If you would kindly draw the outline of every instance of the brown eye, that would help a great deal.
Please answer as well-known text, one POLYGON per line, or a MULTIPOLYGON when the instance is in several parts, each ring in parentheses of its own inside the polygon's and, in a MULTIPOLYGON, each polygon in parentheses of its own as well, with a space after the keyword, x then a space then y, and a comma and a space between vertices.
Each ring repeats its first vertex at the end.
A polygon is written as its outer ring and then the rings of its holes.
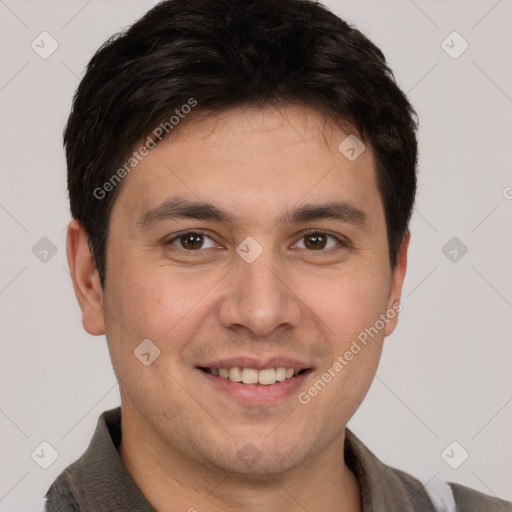
POLYGON ((313 250, 325 248, 327 241, 327 236, 324 234, 318 234, 314 234, 305 236, 304 238, 306 247, 313 250))
POLYGON ((304 234, 295 246, 300 249, 306 249, 310 251, 322 252, 325 249, 329 249, 344 248, 347 244, 341 239, 334 235, 320 231, 316 231, 304 234))
POLYGON ((194 233, 183 235, 179 238, 180 242, 185 249, 191 250, 195 250, 200 249, 203 244, 203 235, 198 234, 194 233))
POLYGON ((208 236, 204 234, 196 232, 187 232, 176 236, 171 239, 167 242, 167 245, 176 245, 180 248, 184 250, 191 251, 198 251, 202 249, 206 249, 215 247, 215 242, 208 236))

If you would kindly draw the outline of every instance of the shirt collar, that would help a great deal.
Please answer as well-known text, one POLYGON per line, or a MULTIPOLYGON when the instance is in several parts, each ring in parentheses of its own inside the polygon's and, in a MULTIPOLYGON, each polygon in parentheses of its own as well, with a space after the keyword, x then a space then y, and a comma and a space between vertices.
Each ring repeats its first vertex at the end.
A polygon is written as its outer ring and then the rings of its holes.
MULTIPOLYGON (((117 407, 102 413, 98 420, 96 430, 86 451, 66 472, 73 496, 83 510, 94 510, 98 512, 110 512, 114 510, 136 510, 140 512, 157 512, 146 499, 126 469, 117 450, 121 440, 121 408, 117 407)), ((346 427, 344 453, 345 461, 356 477, 361 493, 362 512, 375 512, 385 510, 400 510, 400 512, 435 512, 433 507, 422 485, 413 477, 382 463, 350 430, 346 427)))
POLYGON ((360 489, 362 502, 362 512, 379 512, 383 510, 395 510, 401 512, 436 512, 422 484, 414 477, 402 471, 386 465, 377 458, 362 442, 353 432, 346 428, 345 435, 344 456, 347 465, 355 475, 360 489))
POLYGON ((140 512, 157 512, 154 508, 150 505, 126 469, 117 450, 121 440, 121 407, 102 412, 98 420, 96 430, 86 451, 68 470, 68 478, 72 493, 81 510, 93 510, 97 512, 110 512, 118 510, 136 510, 140 512))

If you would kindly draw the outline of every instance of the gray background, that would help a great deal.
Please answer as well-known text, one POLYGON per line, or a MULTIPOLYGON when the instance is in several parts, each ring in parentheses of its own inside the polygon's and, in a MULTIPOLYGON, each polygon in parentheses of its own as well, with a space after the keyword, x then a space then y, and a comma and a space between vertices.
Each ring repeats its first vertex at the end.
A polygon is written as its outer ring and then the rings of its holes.
MULTIPOLYGON (((396 332, 387 339, 379 371, 367 398, 348 426, 385 462, 410 472, 432 487, 442 479, 456 482, 512 500, 512 381, 511 377, 512 339, 512 175, 511 170, 512 120, 512 2, 504 0, 458 1, 330 1, 326 3, 338 14, 367 34, 385 53, 401 87, 407 92, 420 117, 420 180, 400 320, 396 332), (458 469, 452 469, 440 455, 451 442, 457 441, 470 455, 458 469), (441 44, 455 30, 470 46, 457 58, 450 57, 441 44), (459 245, 442 249, 453 236, 459 245), (462 256, 461 243, 468 249, 462 256)), ((131 23, 155 3, 150 1, 41 1, 0 0, 0 64, 1 152, 0 222, 2 237, 2 262, 0 269, 1 358, 0 437, 2 448, 0 463, 0 511, 31 510, 60 472, 86 449, 100 413, 119 404, 119 395, 104 337, 91 337, 82 329, 80 312, 72 290, 65 253, 65 228, 69 218, 61 133, 69 112, 72 95, 93 52, 112 34, 131 23), (57 450, 59 456, 48 469, 42 469, 30 455, 45 440, 57 450), (49 32, 60 47, 45 60, 30 47, 43 30, 49 32), (58 251, 41 262, 46 241, 39 242, 46 236, 58 251)), ((463 40, 453 36, 444 43, 453 54, 462 48, 463 40)), ((459 447, 449 453, 452 464, 461 458, 459 447)))

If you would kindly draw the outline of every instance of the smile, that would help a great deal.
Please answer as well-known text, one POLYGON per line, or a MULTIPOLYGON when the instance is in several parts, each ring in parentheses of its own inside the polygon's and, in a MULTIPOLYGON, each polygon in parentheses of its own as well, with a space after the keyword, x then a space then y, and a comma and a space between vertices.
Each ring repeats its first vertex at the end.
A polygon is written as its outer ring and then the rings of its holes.
POLYGON ((227 379, 233 382, 249 385, 262 385, 266 386, 271 385, 291 379, 300 375, 307 371, 306 369, 299 369, 282 367, 258 369, 252 368, 230 367, 232 368, 199 368, 203 371, 220 378, 227 379))

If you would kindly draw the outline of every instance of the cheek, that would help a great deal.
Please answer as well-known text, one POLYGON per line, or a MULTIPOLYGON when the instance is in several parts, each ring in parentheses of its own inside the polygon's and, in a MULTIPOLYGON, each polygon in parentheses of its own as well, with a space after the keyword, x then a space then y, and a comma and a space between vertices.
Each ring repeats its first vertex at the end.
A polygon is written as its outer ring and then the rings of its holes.
MULTIPOLYGON (((315 288, 309 294, 307 303, 317 316, 323 320, 330 329, 331 333, 335 333, 334 342, 341 351, 349 339, 356 339, 358 335, 366 329, 372 327, 379 319, 380 315, 386 312, 389 286, 385 276, 376 271, 369 270, 366 268, 352 269, 329 276, 323 285, 315 288)), ((378 330, 384 332, 379 323, 378 330)))
POLYGON ((354 407, 353 412, 362 401, 372 381, 380 359, 384 339, 388 326, 393 320, 395 311, 391 311, 393 319, 387 309, 387 301, 389 285, 386 274, 382 272, 382 268, 367 267, 359 272, 354 272, 346 276, 343 287, 332 302, 338 305, 331 313, 332 328, 336 334, 335 341, 335 358, 340 364, 336 366, 340 377, 338 381, 339 396, 354 407))
POLYGON ((113 315, 124 328, 119 335, 125 340, 129 332, 133 341, 149 338, 162 347, 168 346, 171 341, 174 348, 180 345, 179 338, 186 339, 189 334, 200 325, 202 316, 206 314, 212 290, 222 276, 217 272, 189 273, 185 270, 173 268, 169 265, 155 265, 148 270, 147 265, 132 263, 126 257, 124 266, 119 268, 111 277, 115 285, 111 287, 108 301, 112 306, 113 315))

